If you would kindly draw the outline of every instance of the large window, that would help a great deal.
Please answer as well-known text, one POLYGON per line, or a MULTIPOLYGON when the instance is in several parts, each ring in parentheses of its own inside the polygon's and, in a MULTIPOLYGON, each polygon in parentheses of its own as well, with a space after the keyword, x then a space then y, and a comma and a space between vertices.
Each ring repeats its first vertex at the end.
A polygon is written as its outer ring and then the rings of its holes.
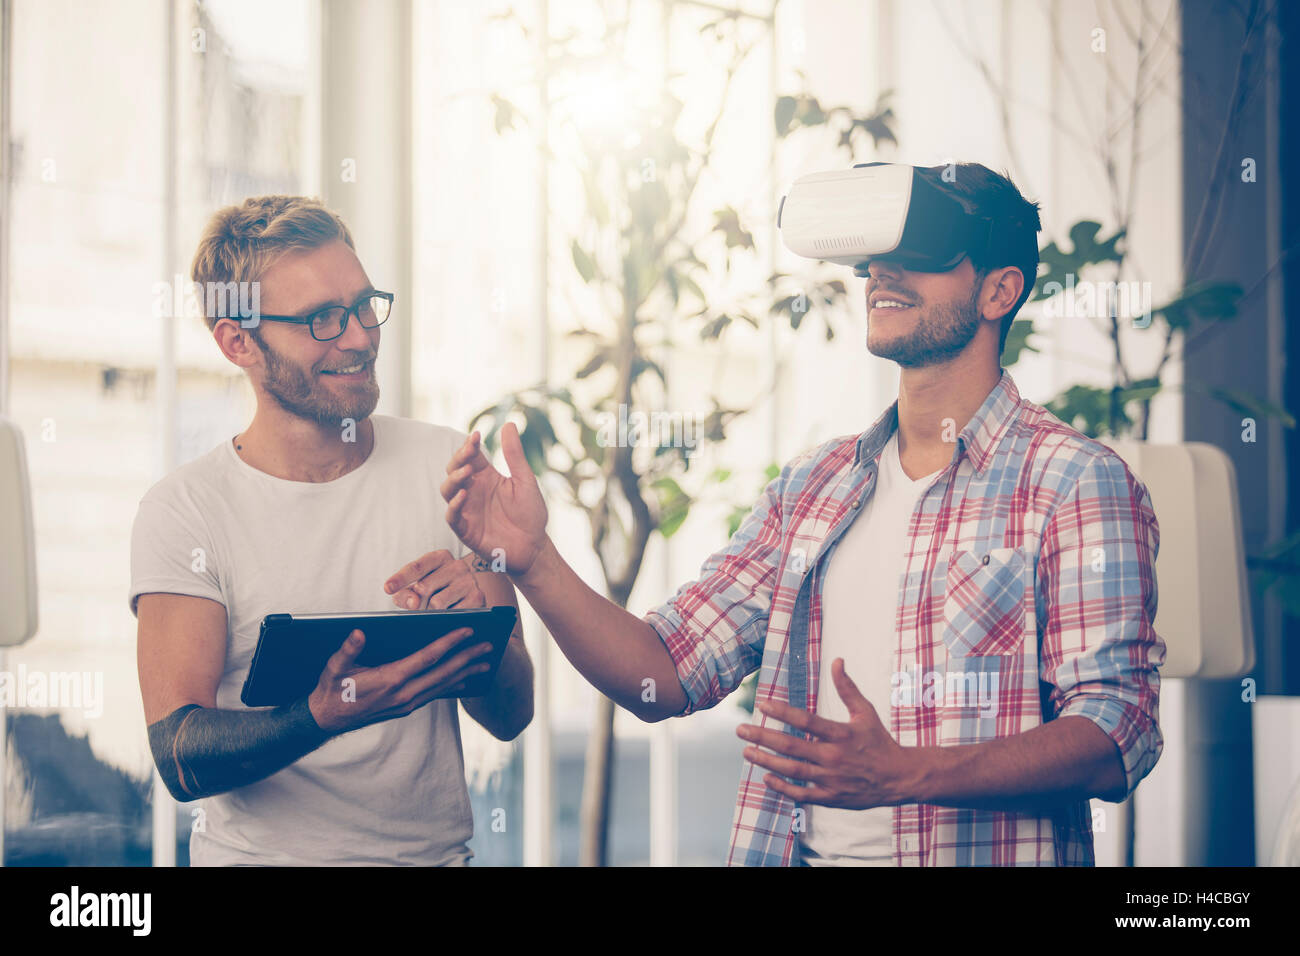
MULTIPOLYGON (((107 6, 19 0, 13 4, 11 91, 13 148, 9 318, 10 413, 26 435, 37 538, 40 630, 30 643, 8 652, 5 667, 33 688, 78 687, 82 698, 29 693, 7 712, 5 859, 6 864, 149 864, 153 857, 152 762, 147 746, 135 660, 135 622, 127 607, 129 531, 141 494, 164 473, 237 432, 252 411, 244 380, 219 356, 200 319, 172 313, 199 228, 213 209, 249 194, 300 190, 303 180, 300 122, 308 103, 305 63, 279 45, 268 45, 247 4, 167 5, 141 0, 107 6)), ((306 3, 280 9, 279 35, 294 38, 304 51, 312 36, 306 3)), ((178 807, 178 857, 185 861, 190 812, 178 807)))

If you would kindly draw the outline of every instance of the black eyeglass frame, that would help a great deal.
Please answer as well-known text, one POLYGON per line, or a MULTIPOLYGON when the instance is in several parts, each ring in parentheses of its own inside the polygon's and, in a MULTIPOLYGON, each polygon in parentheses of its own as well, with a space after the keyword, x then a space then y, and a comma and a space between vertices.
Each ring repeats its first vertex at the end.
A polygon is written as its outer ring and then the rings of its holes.
POLYGON ((375 290, 361 297, 353 304, 345 308, 341 306, 331 306, 306 315, 294 316, 271 315, 261 314, 257 317, 259 322, 263 320, 277 321, 305 325, 314 340, 323 342, 332 341, 343 335, 351 318, 355 315, 362 328, 376 328, 384 324, 392 314, 392 308, 396 294, 375 290), (317 317, 339 309, 344 309, 338 333, 325 339, 317 337, 314 330, 314 323, 317 317), (388 311, 384 318, 374 325, 366 325, 360 318, 360 308, 374 298, 382 298, 388 302, 388 311))

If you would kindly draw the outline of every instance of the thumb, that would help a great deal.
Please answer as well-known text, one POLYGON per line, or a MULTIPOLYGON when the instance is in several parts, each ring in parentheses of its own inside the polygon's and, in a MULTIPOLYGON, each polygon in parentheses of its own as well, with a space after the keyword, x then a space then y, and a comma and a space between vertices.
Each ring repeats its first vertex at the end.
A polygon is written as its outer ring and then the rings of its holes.
POLYGON ((536 484, 536 478, 523 450, 518 430, 514 423, 510 421, 502 429, 502 447, 511 478, 536 484))
POLYGON ((350 669, 363 649, 365 642, 364 634, 360 629, 354 629, 340 647, 331 657, 327 665, 337 673, 341 673, 350 669))
POLYGON ((832 676, 837 692, 847 708, 851 718, 867 713, 874 713, 874 709, 868 700, 862 695, 857 686, 847 674, 842 658, 836 658, 832 665, 832 676))

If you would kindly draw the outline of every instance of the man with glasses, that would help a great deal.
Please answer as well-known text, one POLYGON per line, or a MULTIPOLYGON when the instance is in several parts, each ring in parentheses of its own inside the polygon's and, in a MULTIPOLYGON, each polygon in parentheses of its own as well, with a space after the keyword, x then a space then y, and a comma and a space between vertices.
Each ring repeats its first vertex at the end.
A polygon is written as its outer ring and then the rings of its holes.
MULTIPOLYGON (((194 259, 192 275, 201 290, 258 282, 259 314, 206 318, 224 357, 246 372, 256 397, 256 412, 245 431, 162 479, 142 499, 133 530, 130 602, 138 621, 139 674, 151 749, 161 777, 178 801, 200 801, 189 845, 193 865, 465 864, 472 825, 458 724, 457 693, 468 678, 486 668, 484 642, 450 653, 468 632, 457 630, 405 659, 371 669, 357 664, 366 636, 354 630, 328 662, 312 694, 283 707, 248 709, 239 700, 264 615, 272 613, 356 613, 390 610, 518 605, 506 575, 485 573, 451 532, 428 489, 466 435, 450 428, 374 414, 379 394, 374 368, 382 325, 391 314, 395 296, 371 284, 343 221, 318 202, 304 197, 266 196, 221 210, 210 221, 194 259)), ((468 714, 500 740, 517 737, 532 717, 532 665, 516 627, 490 692, 461 700, 468 714)))

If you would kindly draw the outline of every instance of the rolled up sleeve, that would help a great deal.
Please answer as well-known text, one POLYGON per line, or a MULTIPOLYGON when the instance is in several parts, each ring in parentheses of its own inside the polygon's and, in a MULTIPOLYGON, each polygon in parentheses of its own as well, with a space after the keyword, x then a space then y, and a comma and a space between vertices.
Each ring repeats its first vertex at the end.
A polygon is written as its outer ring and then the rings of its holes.
POLYGON ((773 592, 778 572, 782 522, 779 496, 785 471, 768 484, 762 496, 725 547, 706 559, 696 580, 680 587, 665 603, 647 613, 644 619, 655 628, 671 655, 689 704, 677 717, 714 706, 739 686, 746 676, 760 666, 773 592))
POLYGON ((1153 627, 1158 599, 1155 569, 1160 535, 1149 492, 1118 456, 1111 452, 1088 460, 1071 491, 1054 511, 1043 533, 1038 572, 1040 623, 1042 629, 1041 680, 1050 687, 1049 701, 1052 719, 1074 714, 1090 719, 1114 741, 1123 765, 1125 784, 1124 800, 1153 768, 1162 752, 1163 740, 1158 721, 1159 667, 1164 662, 1166 646, 1153 627))

